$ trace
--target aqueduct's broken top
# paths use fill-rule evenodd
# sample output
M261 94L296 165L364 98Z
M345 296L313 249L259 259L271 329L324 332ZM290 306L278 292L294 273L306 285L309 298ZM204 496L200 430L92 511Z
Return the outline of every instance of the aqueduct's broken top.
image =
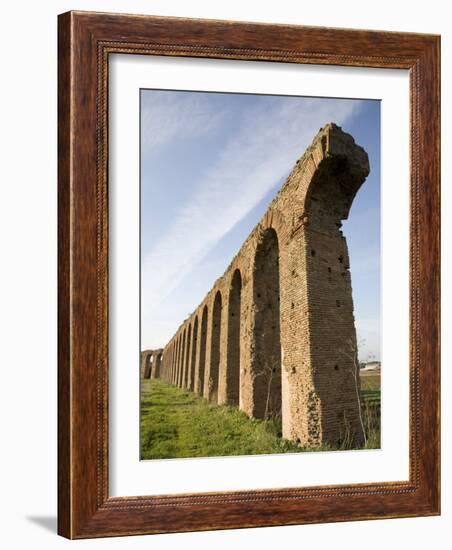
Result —
M218 279L197 309L184 321L163 351L159 373L162 379L202 395L211 402L239 406L249 417L281 419L283 436L304 445L331 444L335 446L348 442L357 446L364 440L359 411L359 387L357 349L347 243L341 231L341 221L347 218L355 195L369 173L368 155L351 137L332 122L322 128L304 154L298 161L264 216L248 237L222 277Z

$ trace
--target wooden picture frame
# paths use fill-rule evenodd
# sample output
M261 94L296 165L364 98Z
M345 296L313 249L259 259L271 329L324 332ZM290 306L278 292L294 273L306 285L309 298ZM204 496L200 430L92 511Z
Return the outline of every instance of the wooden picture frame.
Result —
M440 98L440 37L432 35L265 24L81 12L69 12L59 16L58 63L58 217L58 286L59 300L58 329L58 533L68 538L80 538L251 527L434 515L440 514L440 431L439 316ZM108 88L108 60L111 53L199 57L361 67L409 69L410 76L410 434L409 481L280 489L136 497L110 497L108 489Z

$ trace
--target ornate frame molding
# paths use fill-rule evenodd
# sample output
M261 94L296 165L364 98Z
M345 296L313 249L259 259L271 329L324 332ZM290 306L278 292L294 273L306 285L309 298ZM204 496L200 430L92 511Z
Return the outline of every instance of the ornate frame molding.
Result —
M440 487L439 396L439 286L440 80L440 37L431 35L354 30L81 12L69 12L59 16L58 173L59 253L58 384L59 410L58 532L69 538L76 538L339 521L439 514ZM405 69L410 71L411 140L410 279L410 480L402 482L142 497L108 497L108 58L110 54L163 55Z

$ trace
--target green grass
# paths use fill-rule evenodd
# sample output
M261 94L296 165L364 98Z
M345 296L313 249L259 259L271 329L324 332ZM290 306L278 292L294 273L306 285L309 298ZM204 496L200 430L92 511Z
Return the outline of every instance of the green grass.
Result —
M141 399L141 459L153 459L266 454L328 450L334 450L330 447L302 448L281 437L281 428L276 421L251 419L235 407L213 405L193 393L168 384L160 380L142 380ZM368 380L369 376L361 377L363 419L367 437L367 448L380 448L380 421L379 374L378 379Z
M235 407L213 405L193 393L167 384L160 380L143 380L142 385L141 412L141 459L222 456L264 454L302 451L302 449L279 436L277 426L275 422L250 419Z
M368 390L380 390L380 374L378 371L376 372L361 373L360 377L361 389Z
M361 373L360 379L361 391L361 396L363 419L367 440L366 448L371 449L380 448L381 442L381 407L380 372L375 373Z

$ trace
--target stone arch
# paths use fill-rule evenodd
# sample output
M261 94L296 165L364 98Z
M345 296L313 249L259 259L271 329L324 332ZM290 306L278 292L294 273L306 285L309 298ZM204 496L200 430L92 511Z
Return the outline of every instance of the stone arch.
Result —
M144 365L142 378L147 379L151 378L152 362L152 352L144 352Z
M233 274L229 291L227 329L227 347L226 370L226 403L232 405L239 405L240 383L240 355L241 325L242 321L241 314L241 301L242 279L240 270L236 269Z
M272 228L264 230L256 249L253 277L253 299L255 312L253 329L254 351L254 359L252 363L252 376L254 407L253 416L266 419L271 418L281 420L282 416L281 352L280 321L280 285L279 262L279 249L278 238L275 230Z
M182 335L181 342L182 340L181 349L181 354L180 369L178 381L178 386L181 387L183 386L183 380L185 365L185 361L186 339L186 329L184 329L182 333Z
M175 337L173 338L172 349L172 362L170 375L169 382L174 385L174 374L176 366L177 354L177 338Z
M184 342L184 334L183 330L181 330L180 341L180 349L179 366L177 382L177 384L180 388L181 382L182 372L183 366L183 362Z
M181 350L182 339L181 338L181 333L178 334L177 343L177 353L176 364L174 380L174 385L178 385L178 382L180 370Z
M175 337L174 342L174 352L173 365L171 379L171 383L174 384L175 382L175 374L177 366L178 345L178 341L177 337Z
M163 351L159 350L153 354L153 358L151 372L151 378L160 378L162 362L163 360Z
M173 340L173 349L172 366L170 376L170 383L174 385L174 375L176 367L177 359L177 336L175 336Z
M168 367L166 370L166 374L165 378L167 382L171 383L171 375L173 367L174 361L174 339L172 339L170 346L170 354Z
M178 387L182 387L182 382L184 363L185 340L185 333L183 329L181 329L181 342L180 357L180 361L178 377L177 383Z
M170 344L166 349L164 353L164 363L162 371L162 377L166 382L168 379L168 373L171 366L172 358L172 345L170 342Z
M191 353L190 355L191 346L192 330L190 322L188 325L187 333L186 346L185 363L183 383L183 388L189 388L189 381L190 373L189 375Z
M179 337L177 334L174 340L174 357L173 370L171 378L171 383L173 384L177 383L176 382L177 362L179 357Z
M328 233L337 234L342 224L342 220L347 219L355 196L362 182L362 174L353 172L348 158L344 155L338 155L323 158L318 166L305 192L304 201L304 212L311 229L322 230Z
M203 309L201 321L200 340L199 367L198 369L197 384L198 393L202 395L204 394L205 381L206 361L207 334L208 320L208 308L206 304Z
M218 403L218 393L219 375L221 340L221 326L222 304L222 298L220 290L218 290L215 295L212 311L212 313L210 347L210 354L209 375L207 391L207 396L208 400L214 403Z
M195 316L193 324L192 342L191 351L190 365L188 385L188 389L194 390L195 386L195 369L197 356L198 344L198 316Z
M267 211L262 220L260 226L261 231L273 229L276 233L278 237L278 245L280 250L284 243L289 237L288 224L284 217L277 207L273 206Z

